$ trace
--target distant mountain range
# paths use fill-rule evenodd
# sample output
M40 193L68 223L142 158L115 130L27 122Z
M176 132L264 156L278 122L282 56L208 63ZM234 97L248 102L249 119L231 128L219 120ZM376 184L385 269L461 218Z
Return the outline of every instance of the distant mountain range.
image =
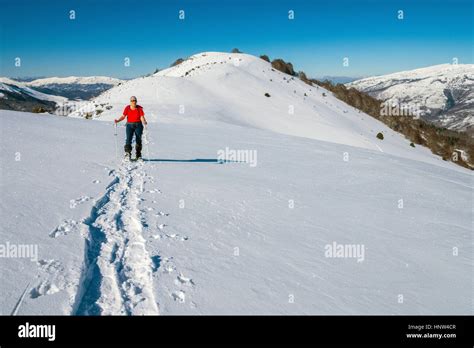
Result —
M362 79L362 77L358 77L340 76L329 76L324 75L326 76L314 77L318 80L323 81L329 81L335 84L341 83L344 84L352 82L358 80Z
M23 111L31 111L35 110L52 111L55 109L56 105L62 102L66 102L68 99L64 97L53 94L44 93L34 88L28 86L28 83L20 82L7 78L0 78L0 109Z
M115 78L101 76L79 77L72 76L70 77L62 77L60 78L56 77L39 79L26 83L26 85L44 93L50 94L54 94L66 97L69 99L77 99L86 100L96 96L108 89L119 84L123 81Z
M474 131L474 64L444 64L379 76L366 78L345 84L349 87L353 87L389 104L407 106L421 111L421 117L428 121L453 130L467 130Z
M36 79L31 81L27 79L20 81L8 78L0 78L0 109L5 109L23 111L31 111L35 108L38 110L49 111L53 111L56 106L56 104L70 100L88 100L121 83L122 80L109 77L98 76L84 77L57 77Z

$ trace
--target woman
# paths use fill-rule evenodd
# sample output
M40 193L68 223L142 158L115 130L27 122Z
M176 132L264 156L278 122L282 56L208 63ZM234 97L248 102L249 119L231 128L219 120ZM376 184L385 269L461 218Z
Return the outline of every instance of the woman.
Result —
M125 158L131 160L132 142L133 136L135 133L136 151L136 158L137 160L141 159L142 139L143 128L147 125L147 123L143 109L140 105L137 105L137 99L134 95L130 99L130 105L126 106L123 112L123 115L118 119L114 120L116 124L120 122L127 117L126 132L125 154Z

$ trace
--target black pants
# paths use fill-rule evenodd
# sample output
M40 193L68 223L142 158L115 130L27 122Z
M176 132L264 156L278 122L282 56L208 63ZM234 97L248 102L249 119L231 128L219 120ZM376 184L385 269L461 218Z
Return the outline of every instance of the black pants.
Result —
M131 152L132 148L132 145L133 135L135 135L136 148L137 154L141 154L143 126L141 122L135 122L133 123L127 123L126 126L126 135L125 152Z

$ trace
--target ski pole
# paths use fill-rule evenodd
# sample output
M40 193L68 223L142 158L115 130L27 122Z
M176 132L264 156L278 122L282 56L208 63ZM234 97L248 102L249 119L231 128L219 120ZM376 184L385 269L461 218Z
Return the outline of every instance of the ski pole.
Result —
M149 152L149 139L148 130L148 126L145 126L145 137L146 153L147 159L150 159Z
M118 162L118 152L117 135L117 123L114 122L114 130L115 146L116 162Z

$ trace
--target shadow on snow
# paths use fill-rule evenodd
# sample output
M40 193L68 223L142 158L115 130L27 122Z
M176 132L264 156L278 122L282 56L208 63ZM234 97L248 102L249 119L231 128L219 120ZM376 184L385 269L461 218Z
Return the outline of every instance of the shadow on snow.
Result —
M189 163L214 163L218 164L231 163L241 163L238 161L227 160L213 159L162 159L150 159L144 158L143 160L146 162L168 162Z

